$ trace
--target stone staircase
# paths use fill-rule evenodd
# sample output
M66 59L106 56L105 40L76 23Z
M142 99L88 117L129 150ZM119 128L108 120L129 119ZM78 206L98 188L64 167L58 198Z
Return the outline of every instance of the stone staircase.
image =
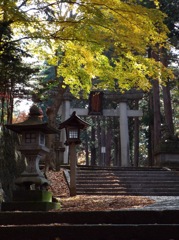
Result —
M179 240L179 211L177 210L156 211L136 210L130 210L126 211L120 210L122 211L80 212L0 212L0 239L15 240L90 240L92 239L97 240L162 240Z
M179 196L179 172L164 169L154 168L109 168L87 167L78 167L77 172L77 177L76 181L77 185L77 194L79 195L83 194L96 195L128 195L151 196Z

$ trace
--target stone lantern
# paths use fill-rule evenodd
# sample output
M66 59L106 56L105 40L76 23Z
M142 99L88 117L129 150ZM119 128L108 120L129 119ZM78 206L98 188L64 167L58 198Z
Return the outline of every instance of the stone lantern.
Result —
M87 128L89 125L88 123L84 121L76 115L76 112L74 111L71 116L71 117L66 120L59 125L59 129L61 129L65 128L66 132L66 140L65 144L68 145L69 145L69 153L70 171L70 194L71 196L75 196L76 194L76 165L77 161L76 150L76 145L81 143L80 136L80 130L83 129Z
M45 134L55 134L60 132L56 129L50 126L46 123L42 122L42 117L43 115L41 110L34 104L30 109L29 115L27 119L23 122L14 124L7 124L5 127L21 135L21 144L18 149L26 158L26 167L19 177L15 180L15 184L20 188L14 191L13 198L16 204L10 204L15 206L10 209L16 210L15 207L16 207L20 210L19 207L21 202L25 201L24 205L28 206L28 201L32 201L43 202L41 206L45 206L45 210L47 205L49 209L49 204L52 200L52 194L46 190L49 183L47 179L41 171L39 167L39 163L41 159L44 155L50 151L45 145ZM43 199L47 200L48 204L45 205ZM26 210L29 207L25 207ZM16 203L19 202L19 205ZM44 208L38 208L43 209Z
M78 116L77 116L75 111L74 111L71 116L71 117L66 120L60 124L59 125L59 129L61 129L65 128L66 132L66 140L65 144L68 145L72 144L73 142L76 145L81 143L80 136L80 130L83 129L87 128L89 125L88 123L84 121Z

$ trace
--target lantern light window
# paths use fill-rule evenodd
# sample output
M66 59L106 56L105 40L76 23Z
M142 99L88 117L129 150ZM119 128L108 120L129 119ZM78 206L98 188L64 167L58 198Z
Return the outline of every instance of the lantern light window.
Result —
M25 136L25 143L35 143L36 141L36 134L34 133L26 133Z
M73 128L69 129L69 138L72 139L78 139L79 135L78 130L77 128Z

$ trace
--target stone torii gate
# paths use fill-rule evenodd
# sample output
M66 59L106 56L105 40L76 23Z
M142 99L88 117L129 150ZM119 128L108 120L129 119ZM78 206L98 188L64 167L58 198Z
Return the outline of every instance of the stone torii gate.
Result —
M140 117L143 115L141 110L130 110L127 103L128 100L140 100L143 96L142 92L131 90L124 94L118 93L104 92L104 98L108 99L109 100L114 100L118 103L118 107L115 109L103 109L102 111L102 115L110 117L114 116L119 117L120 126L120 130L121 148L121 167L128 167L130 166L129 155L129 136L128 121L128 117ZM71 106L72 96L70 93L66 93L65 95L64 93L64 99L60 110L59 111L62 116L62 121L64 121L75 111L78 116L89 116L89 109L79 108L72 108ZM66 149L64 153L64 163L68 163L68 149L66 146ZM62 130L61 137L61 141L65 143L65 134Z

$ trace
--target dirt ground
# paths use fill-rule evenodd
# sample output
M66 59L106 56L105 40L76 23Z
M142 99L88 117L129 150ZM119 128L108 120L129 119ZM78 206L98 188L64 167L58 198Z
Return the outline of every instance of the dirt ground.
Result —
M153 203L153 201L147 198L135 196L110 196L106 195L100 196L92 196L81 195L77 196L68 198L61 198L60 201L62 205L62 209L60 210L67 211L107 211L123 209L135 208L140 208L142 207Z
M74 197L70 197L70 193L69 190L68 185L63 175L63 171L62 170L58 172L50 171L46 174L51 184L49 191L52 191L54 197L57 198L60 203L61 203L62 207L60 211L105 211L134 208L135 209L152 204L154 201L148 198L139 196L116 196L104 195L100 196L78 195Z

